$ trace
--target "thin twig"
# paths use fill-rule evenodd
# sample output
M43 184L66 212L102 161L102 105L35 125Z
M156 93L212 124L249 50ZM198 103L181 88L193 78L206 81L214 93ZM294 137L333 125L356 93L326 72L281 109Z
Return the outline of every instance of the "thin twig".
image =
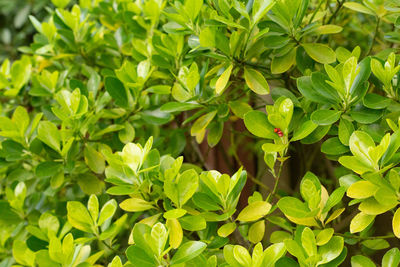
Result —
M368 51L367 55L369 55L372 51L375 41L377 37L378 32L380 24L380 19L381 18L377 17L377 21L373 37L371 43L371 44Z
M268 196L266 200L268 202L269 202L272 196L277 196L276 193L279 183L281 175L283 168L284 161L282 161L281 163L280 161L280 165L279 167L278 174L273 178L275 178L275 182L274 187L272 191Z

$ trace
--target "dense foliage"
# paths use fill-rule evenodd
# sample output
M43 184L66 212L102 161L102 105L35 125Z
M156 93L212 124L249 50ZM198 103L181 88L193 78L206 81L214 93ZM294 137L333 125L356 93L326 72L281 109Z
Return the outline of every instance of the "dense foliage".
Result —
M0 1L9 11L3 9L2 15L12 22L2 26L2 34L11 50L2 50L11 57L2 61L0 72L0 266L138 266L231 266L235 267L294 266L399 266L400 208L400 94L398 45L400 41L400 3L395 0L247 0L79 0L53 0L49 1ZM24 20L33 11L41 15L28 17L36 32L30 45L18 48L22 55L14 59L20 41L7 37L7 30L28 38L30 31ZM292 177L292 186L280 187L284 176ZM218 164L213 165L208 155L218 151ZM271 187L265 181L265 173L270 173ZM252 164L261 158L262 164Z

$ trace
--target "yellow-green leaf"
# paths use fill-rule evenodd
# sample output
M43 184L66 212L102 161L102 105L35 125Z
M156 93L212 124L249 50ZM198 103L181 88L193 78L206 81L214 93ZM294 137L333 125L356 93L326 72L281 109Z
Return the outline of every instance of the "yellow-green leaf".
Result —
M100 153L93 148L93 147L86 145L84 151L84 156L85 162L93 172L100 174L103 173L103 172L105 168L105 161L101 153Z
M182 228L178 220L176 219L167 219L166 224L167 227L169 231L169 243L171 246L171 247L175 249L179 247L182 241L183 237L183 233Z
M366 14L373 15L374 17L375 13L372 10L359 3L355 2L346 2L348 3L344 3L344 5L345 7L350 9L354 11Z
M373 215L369 215L362 212L360 212L353 218L350 224L350 232L353 233L361 232L363 230L374 220L375 216Z
M222 225L217 232L219 236L224 237L226 237L230 235L236 228L236 223L233 222Z
M257 220L266 215L267 215L271 208L271 204L267 202L263 201L257 201L250 204L242 210L239 214L237 218L237 220L242 221L253 221Z
M136 212L148 210L154 208L152 204L142 199L138 198L129 198L120 203L120 208L126 211L131 212Z
M229 80L233 67L232 63L221 75L218 79L216 83L215 88L217 94L221 94L224 90Z
M334 229L332 228L326 228L318 233L316 237L316 244L319 246L321 246L329 242L329 241L333 235L334 231Z
M271 72L274 74L278 74L283 73L290 69L291 66L295 64L296 60L296 48L292 49L289 52L282 56L276 57L273 58L271 64Z
M302 45L308 55L313 59L318 62L323 64L327 64L332 63L336 61L336 55L334 51L328 46L323 44L317 43L304 43Z
M392 221L392 225L393 231L394 233L397 238L400 238L400 208L398 208L395 213Z
M351 198L358 199L362 199L367 198L373 196L378 189L378 187L372 183L368 181L360 181L353 183L347 190L347 196Z
M193 136L199 133L204 130L213 119L217 113L217 111L212 111L198 118L194 123L191 128L191 135Z
M264 220L261 220L251 225L249 229L248 236L249 241L255 244L259 242L263 239L265 231L265 224Z
M329 24L327 25L322 25L317 28L314 32L319 35L326 34L335 34L340 32L344 29L342 27L335 25Z
M265 95L269 93L270 91L269 86L267 82L261 73L251 68L245 68L244 71L244 76L246 83L251 90L257 94L261 95Z

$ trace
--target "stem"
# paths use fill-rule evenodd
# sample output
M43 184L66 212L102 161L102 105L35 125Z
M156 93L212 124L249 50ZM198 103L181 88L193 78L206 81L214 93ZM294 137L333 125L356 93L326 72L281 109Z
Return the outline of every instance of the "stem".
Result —
M328 24L330 24L336 16L339 11L345 2L347 0L342 0L344 1L337 1L338 3L337 7L332 15L329 19L327 23Z
M373 38L371 42L371 44L368 51L367 55L369 55L372 51L378 32L380 23L380 19L381 18L377 17L377 21L374 33Z
M276 192L278 187L280 178L283 168L284 161L283 163L283 160L280 164L279 168L278 173L274 178L275 178L275 182L274 187L272 191L268 196L266 200L266 202L269 202L272 196L276 196Z
M319 10L323 3L323 1L320 1L319 5L317 7L314 11L308 23L309 24L311 24L315 16Z
M232 126L231 129L231 140L232 152L233 156L236 161L240 166L244 166L237 153L236 148L236 144L234 138L234 132ZM272 192L271 188L270 188L266 185L260 181L258 179L248 172L247 171L247 176L256 184L260 186L264 189L270 192Z

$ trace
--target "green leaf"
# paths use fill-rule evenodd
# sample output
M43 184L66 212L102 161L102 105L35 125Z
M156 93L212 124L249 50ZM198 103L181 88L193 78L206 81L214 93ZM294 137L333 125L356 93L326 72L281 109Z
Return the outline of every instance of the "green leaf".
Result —
M277 205L279 208L285 215L297 218L302 218L309 217L310 211L306 204L302 202L298 199L293 197L283 197L278 201Z
M385 187L381 186L377 191L376 189L374 196L377 201L382 205L390 206L397 205L398 203L398 198L396 193L393 189L389 187Z
M258 23L270 9L274 6L275 2L276 1L270 0L254 0L252 10L252 24L254 25Z
M53 149L59 152L60 152L60 148L61 136L56 126L52 123L48 121L41 121L38 126L38 138L44 143Z
M303 43L302 46L310 57L316 61L323 64L327 64L332 63L336 61L336 55L334 51L328 46L323 44L315 43Z
M187 213L187 211L183 209L173 209L168 211L163 214L163 217L167 219L177 219L183 216Z
M326 125L330 125L338 121L342 113L341 111L329 110L315 110L311 115L311 120L316 124L325 126Z
M328 138L322 145L321 148L321 152L322 152L328 155L340 155L349 152L349 148L341 143L338 137Z
M285 239L284 242L286 248L289 253L297 258L300 262L305 260L305 252L303 248L299 245L299 243L294 240L290 239Z
M337 101L333 99L329 95L323 94L321 88L315 88L315 87L310 76L304 76L297 79L297 86L301 94L306 98L314 102L324 104L336 104Z
M241 101L230 101L229 104L229 106L232 111L234 115L242 119L243 119L245 114L250 111L252 110L252 108L247 102Z
M129 198L120 203L120 208L126 211L132 212L136 212L145 211L151 209L155 208L154 207L152 204L142 199L138 198Z
M236 261L242 266L251 266L252 260L252 259L247 249L242 246L238 245L235 245L233 249L233 255Z
M86 163L93 172L100 174L104 172L105 168L105 161L102 155L102 154L97 151L92 147L87 145L86 147L85 145L84 153L85 161Z
M83 192L88 195L95 194L100 194L103 190L105 186L104 182L100 180L97 176L91 173L83 173L85 174L80 174L78 178L78 184Z
M251 68L246 68L245 66L244 71L244 76L246 83L252 91L256 93L256 94L263 95L269 94L270 91L269 86L267 82L261 73Z
M362 246L363 245L368 248L374 250L380 250L385 249L391 246L389 244L385 239L375 239L373 240L366 240L362 242Z
M46 161L41 163L36 166L35 173L38 178L43 178L50 177L55 175L59 172L63 172L63 165L57 162L52 162Z
M110 95L114 100L116 105L121 107L124 108L128 108L128 95L126 89L123 84L118 78L110 76L109 76L105 78L105 83L104 81L105 88Z
M315 236L313 232L310 228L306 227L303 231L301 237L301 242L304 249L309 257L313 256L317 254L317 248Z
M111 262L109 263L107 267L123 267L121 260L119 256L115 256Z
M393 208L397 205L397 202L393 203L386 203L383 205L378 202L375 198L369 198L365 200L359 205L359 210L367 214L372 215L378 215L384 213Z
M357 107L350 111L349 113L352 119L356 121L357 122L364 124L371 124L381 118L382 114L382 110L379 110L371 109L361 106L357 106Z
M51 0L54 5L58 8L62 8L60 9L64 8L69 4L70 0Z
M367 165L373 164L374 163L369 152L370 152L370 148L376 147L375 146L375 144L372 138L366 133L362 131L355 131L351 136L349 142L350 149L353 155L355 156Z
M249 221L254 221L259 219L268 214L272 206L268 203L264 201L257 201L250 204L242 210L239 214L237 218L237 220L246 222Z
M191 134L192 136L204 130L206 130L205 129L213 119L217 113L217 111L212 111L198 118L192 126L191 129Z
M382 262L382 267L397 267L400 263L400 253L399 249L394 247L394 248L391 249L387 251L383 257Z
M266 267L274 267L276 262L283 256L285 255L286 251L286 249L284 243L278 243L276 244L270 245L269 247L265 249L264 254L263 252L264 256L263 262L261 266Z
M94 222L96 223L98 218L99 212L99 204L98 199L93 193L89 198L87 207L90 214Z
M169 102L161 106L160 110L166 112L178 112L192 110L200 107L202 106L196 103L189 103L173 102Z
M207 141L210 147L214 147L218 144L221 139L223 134L224 124L223 122L215 122L210 125L209 130L207 137Z
M318 233L316 237L316 244L319 246L325 245L325 244L329 242L329 241L332 237L334 233L334 229L332 228L326 228Z
M161 222L157 222L152 228L149 238L148 243L153 250L154 253L159 257L164 250L168 237L168 235L166 227Z
M15 240L13 244L12 250L12 254L14 258L19 264L29 266L36 266L34 265L35 259L35 253L29 249L24 241L20 240Z
M254 244L261 242L264 237L265 231L265 221L263 220L259 220L261 221L256 222L250 226L248 234L248 240Z
M133 141L135 137L135 130L131 124L127 121L124 124L124 129L123 129L118 132L118 136L121 142L125 144L129 143Z
M183 229L190 231L197 231L204 230L207 226L206 221L204 217L200 215L189 215L179 218L179 222L181 223Z
M202 242L198 241L189 241L180 246L180 247L174 255L171 260L171 265L174 264L180 264L188 261L196 257L202 253L205 249L206 248L206 244Z
M126 251L126 254L129 261L136 267L152 267L156 266L157 262L154 256L149 256L142 248L137 245L134 245L129 247Z
M289 127L292 117L294 108L293 103L290 98L286 98L280 102L278 112L279 110L279 114L284 117L284 122L285 122L284 126L285 129Z
M340 33L340 32L344 29L340 26L329 24L325 24L327 25L322 25L315 29L312 33L317 35L332 34Z
M294 131L293 137L291 138L291 142L297 141L303 139L313 132L317 127L319 125L315 124L312 120L308 120L304 122Z
M232 222L231 223L227 223L223 225L219 228L217 232L219 236L223 237L227 237L228 236L235 231L236 227L236 223Z
M215 33L211 27L206 27L200 31L199 40L201 46L204 47L215 47L215 37L216 37Z
M300 185L300 192L303 198L307 203L309 208L313 209L317 208L320 204L321 200L321 185L319 180L317 176L310 172L307 172L303 178Z
M179 200L179 205L181 206L185 204L193 195L196 191L199 185L199 180L197 172L193 169L190 169L185 171L181 174L177 183L178 196Z
M329 242L324 245L320 246L318 250L318 254L320 254L321 258L321 259L318 263L318 265L330 262L331 261L338 257L341 253L343 249L344 245L344 237L335 236L331 238Z
M100 211L99 217L98 220L98 225L101 225L114 215L115 212L117 208L117 203L113 198L105 203Z
M272 59L271 66L271 72L274 74L279 74L283 73L287 71L295 64L296 60L296 53L297 49L295 48L289 51L289 52L282 56L276 56Z
M348 119L341 118L339 123L338 134L339 139L341 142L343 144L347 146L349 145L349 142L351 134L354 132L354 128L353 123L347 120Z
M325 206L323 210L323 212L327 212L341 201L346 191L346 188L343 186L340 187L335 189L329 197L325 204Z
M363 104L367 107L373 109L383 109L387 108L390 104L391 103L391 99L373 93L369 93L365 95L363 99Z
M83 204L77 201L69 201L67 204L67 212L68 222L74 227L82 231L86 232L93 233L93 221L88 211Z
M354 156L343 156L339 158L339 163L345 167L352 170L357 173L359 174L363 174L366 172L373 171L374 169L370 166L365 163L356 157Z
M218 95L222 93L225 89L228 83L233 67L232 63L221 75L218 79L215 86L216 94Z
M183 237L183 233L181 225L177 219L167 219L166 224L167 227L169 231L169 237L170 235L169 242L170 246L175 249L179 247L182 241Z
M392 221L392 225L393 231L394 233L397 238L400 238L400 208L398 208L395 213Z
M266 114L260 111L251 111L247 113L246 113L244 117L244 122L247 129L254 135L261 138L273 139L277 138L277 136L274 132L274 128L270 123Z
M366 257L361 255L356 255L351 258L351 266L354 267L376 267L376 266L373 261Z
M350 224L350 232L353 233L361 232L362 231L374 220L375 216L373 215L369 215L362 212L360 212L353 218Z
M350 9L355 11L358 12L366 14L375 16L375 13L370 9L359 3L355 2L345 2L343 6Z

